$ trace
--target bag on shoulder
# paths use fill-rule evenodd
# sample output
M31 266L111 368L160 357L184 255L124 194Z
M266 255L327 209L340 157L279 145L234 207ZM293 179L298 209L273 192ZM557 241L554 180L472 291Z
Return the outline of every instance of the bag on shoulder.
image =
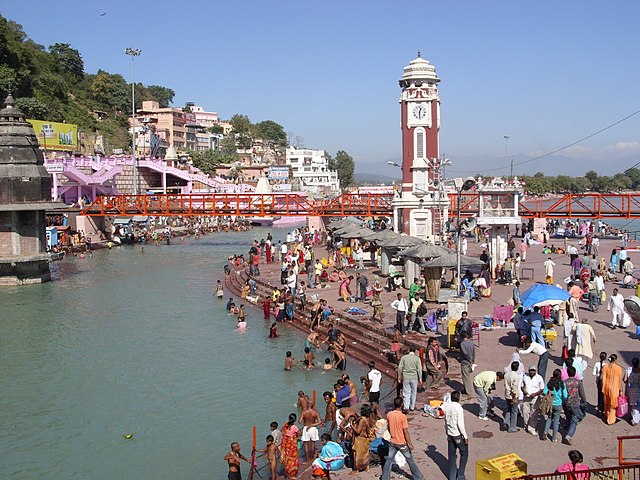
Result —
M419 306L416 313L417 313L418 316L422 317L428 313L428 310L423 301Z
M540 400L539 405L540 412L544 415L548 415L552 412L553 408L554 394L550 389L547 393L542 396Z

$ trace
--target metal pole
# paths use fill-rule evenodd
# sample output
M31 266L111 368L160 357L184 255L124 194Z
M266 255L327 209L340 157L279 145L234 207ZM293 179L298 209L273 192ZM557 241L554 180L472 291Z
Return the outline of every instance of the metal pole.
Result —
M133 169L134 195L138 195L138 175L136 149L136 118L135 95L135 58L141 54L141 50L139 49L125 48L125 54L131 57L132 61L132 147Z
M134 182L134 194L137 195L138 193L138 171L137 166L136 143L136 130L135 126L136 122L135 94L135 56L132 56L132 150L133 160Z
M503 135L503 137L505 140L505 161L509 160L508 159L508 141L510 137L511 136L505 135Z
M461 226L460 221L461 207L460 203L461 199L461 189L458 189L457 192L457 281L457 295L455 296L460 296L461 286Z

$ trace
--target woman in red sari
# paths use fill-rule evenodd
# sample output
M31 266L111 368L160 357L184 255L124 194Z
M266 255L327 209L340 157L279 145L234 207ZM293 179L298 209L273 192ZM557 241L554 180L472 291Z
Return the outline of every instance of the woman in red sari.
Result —
M298 473L298 439L300 432L298 428L295 424L297 417L295 413L289 414L289 419L282 429L282 461L284 466L286 477L291 480L295 480Z

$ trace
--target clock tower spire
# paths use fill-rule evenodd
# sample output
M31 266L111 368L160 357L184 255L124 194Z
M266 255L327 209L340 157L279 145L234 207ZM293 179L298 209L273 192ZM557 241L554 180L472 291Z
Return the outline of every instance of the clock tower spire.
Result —
M394 213L396 229L434 242L439 237L447 215L448 198L439 182L440 176L439 141L440 117L440 99L438 89L439 78L436 74L436 69L429 61L421 57L422 52L418 51L418 56L405 67L399 83L401 90L400 103L402 142L402 185L400 198L395 201Z

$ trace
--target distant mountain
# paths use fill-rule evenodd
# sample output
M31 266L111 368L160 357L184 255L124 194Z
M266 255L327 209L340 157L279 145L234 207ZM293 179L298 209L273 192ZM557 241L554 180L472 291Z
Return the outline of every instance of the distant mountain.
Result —
M355 181L360 184L390 184L394 182L398 182L401 180L399 176L397 177L373 173L359 173L355 172Z
M640 154L632 155L624 157L620 155L610 155L604 154L598 158L577 158L557 154L533 160L531 156L521 155L514 155L514 161L513 172L515 176L532 175L538 172L543 172L546 176L569 175L574 177L583 175L590 170L594 170L600 175L613 175L640 164ZM475 156L473 157L460 157L452 158L453 165L446 168L445 174L449 178L479 174L484 177L501 176L510 175L510 166L504 158L493 156ZM401 158L393 158L386 161L356 163L356 170L364 170L368 173L361 175L371 175L392 176L397 171L400 179L400 171L387 162L391 161L400 164ZM355 173L357 179L359 174Z

